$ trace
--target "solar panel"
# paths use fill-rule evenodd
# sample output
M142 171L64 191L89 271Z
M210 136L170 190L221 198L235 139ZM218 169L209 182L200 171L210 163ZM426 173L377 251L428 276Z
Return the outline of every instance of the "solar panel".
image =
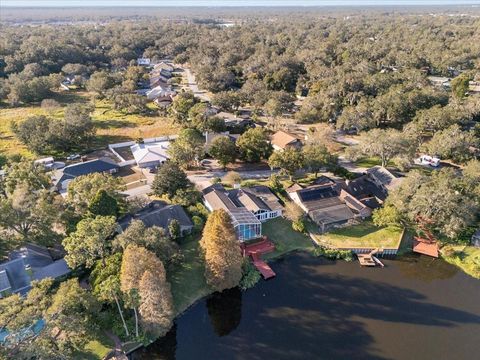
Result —
M337 192L336 191L333 187L330 186L325 188L307 189L304 190L299 192L302 201L306 202L316 200L337 196Z

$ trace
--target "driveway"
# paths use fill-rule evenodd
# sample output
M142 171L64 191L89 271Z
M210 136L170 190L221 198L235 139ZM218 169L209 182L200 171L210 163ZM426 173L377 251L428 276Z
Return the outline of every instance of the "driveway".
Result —
M359 173L363 173L367 171L368 167L362 167L358 166L353 162L349 160L348 160L343 156L339 156L338 159L338 164L346 169L351 172Z
M207 93L206 91L200 90L198 86L194 75L189 68L184 68L184 73L186 77L188 86L195 96L196 97L204 101L210 102L210 97Z
M358 145L360 141L359 142L358 137L356 138L345 134L345 133L338 131L336 131L334 135L334 139L338 142L349 146Z
M126 195L128 199L129 198L143 196L144 196L150 193L151 191L151 185L147 184L147 185L140 186L138 187L123 191L122 194Z

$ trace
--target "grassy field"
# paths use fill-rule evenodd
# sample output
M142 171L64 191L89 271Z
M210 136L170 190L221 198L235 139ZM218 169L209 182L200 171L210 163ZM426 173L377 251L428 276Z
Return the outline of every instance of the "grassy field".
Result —
M200 251L198 238L194 238L181 246L185 258L182 263L169 272L168 280L170 281L171 287L176 313L179 314L182 312L197 300L207 295L211 292L206 283L204 275L204 266Z
M267 236L275 244L276 248L275 252L263 256L267 259L272 259L283 255L293 251L300 250L311 251L314 247L312 240L306 235L293 230L290 221L282 218L277 218L268 221L262 224L262 228L263 234Z
M170 135L177 133L179 128L175 125L167 117L155 115L129 115L113 109L112 104L105 100L97 100L93 101L92 94L84 91L74 91L70 92L63 92L55 94L54 99L60 103L61 107L55 110L51 111L41 108L40 105L24 106L12 108L5 104L1 104L0 109L0 154L10 155L19 154L30 157L34 156L29 150L14 137L10 129L11 121L20 122L31 116L40 115L44 115L60 119L63 117L65 108L68 104L77 103L94 103L94 109L92 118L97 128L97 136L93 147L100 148L106 147L109 143L128 141L134 140L138 138L146 138L159 136ZM151 109L155 109L155 104L148 104Z
M462 269L466 273L475 278L480 279L480 248L469 246L446 246L441 249L442 258L448 262Z
M102 336L99 334L96 340L89 341L85 347L84 351L75 355L75 359L82 360L86 360L103 359L110 351L114 346L113 341L105 335Z
M335 229L325 234L315 234L314 237L319 243L329 246L341 248L370 247L384 247L393 248L397 246L402 230L401 228L395 227L387 227L381 228L377 227L370 222L365 222L360 224L343 228Z

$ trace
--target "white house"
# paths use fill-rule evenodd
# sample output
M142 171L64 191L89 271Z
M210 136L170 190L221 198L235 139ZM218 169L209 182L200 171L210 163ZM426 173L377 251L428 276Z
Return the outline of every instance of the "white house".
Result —
M158 98L165 98L176 95L176 92L172 90L158 86L146 92L146 95L149 100L154 100Z
M168 148L170 144L170 140L161 141L149 143L144 143L132 145L130 148L137 164L141 168L153 168L159 166L169 159Z

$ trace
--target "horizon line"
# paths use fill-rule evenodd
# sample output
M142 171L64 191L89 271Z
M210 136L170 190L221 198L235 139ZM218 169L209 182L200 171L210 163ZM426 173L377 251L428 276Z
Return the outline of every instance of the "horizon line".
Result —
M292 4L288 5L257 5L253 4L247 5L142 5L138 6L134 5L96 5L92 4L86 5L69 5L65 6L55 5L0 5L0 8L24 8L22 9L31 8L38 9L45 8L68 9L83 8L300 8L314 8L337 7L400 7L460 7L464 6L473 7L480 7L480 1L477 3L463 3L441 4L372 4L353 4L305 5L296 5Z

